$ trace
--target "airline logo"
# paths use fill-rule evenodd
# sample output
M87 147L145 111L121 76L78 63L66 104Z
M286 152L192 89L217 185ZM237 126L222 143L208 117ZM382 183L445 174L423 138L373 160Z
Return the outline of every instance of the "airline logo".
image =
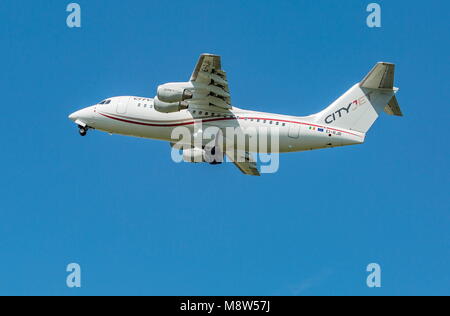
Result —
M350 110L354 111L358 109L361 106L365 104L367 100L365 96L353 101L349 104L348 105L341 108L335 112L329 115L325 118L325 122L326 124L330 124L349 114Z

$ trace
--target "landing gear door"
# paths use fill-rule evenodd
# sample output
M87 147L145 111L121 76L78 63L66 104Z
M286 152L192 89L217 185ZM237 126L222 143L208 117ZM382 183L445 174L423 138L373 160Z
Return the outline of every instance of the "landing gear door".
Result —
M130 97L122 97L124 98L120 98L118 101L116 110L117 114L126 114L128 105L129 103Z

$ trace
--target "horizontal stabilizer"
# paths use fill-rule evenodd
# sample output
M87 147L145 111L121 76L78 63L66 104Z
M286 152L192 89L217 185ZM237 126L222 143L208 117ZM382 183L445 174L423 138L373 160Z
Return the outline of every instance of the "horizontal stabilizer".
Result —
M380 62L375 66L372 70L363 80L360 84L361 88L378 89L394 89L394 83L395 65L390 63Z
M403 114L399 106L396 96L394 95L388 104L385 108L385 112L390 115L401 116L403 116Z

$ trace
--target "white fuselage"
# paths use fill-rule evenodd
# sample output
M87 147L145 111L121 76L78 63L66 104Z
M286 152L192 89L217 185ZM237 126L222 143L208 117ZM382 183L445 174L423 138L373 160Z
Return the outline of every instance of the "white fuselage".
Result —
M239 128L244 131L250 128L256 129L260 138L268 135L261 135L275 129L279 135L279 152L292 152L359 144L364 142L365 134L355 131L328 127L315 122L315 116L299 117L251 111L235 108L228 110L212 107L210 111L202 107L190 106L187 110L171 113L161 113L154 109L153 99L138 97L117 97L109 99L107 104L98 104L81 110L70 115L70 119L79 125L115 134L161 140L173 143L177 141L172 138L172 133L175 128L184 126L193 132L200 124L203 129L212 126L222 129L229 127Z

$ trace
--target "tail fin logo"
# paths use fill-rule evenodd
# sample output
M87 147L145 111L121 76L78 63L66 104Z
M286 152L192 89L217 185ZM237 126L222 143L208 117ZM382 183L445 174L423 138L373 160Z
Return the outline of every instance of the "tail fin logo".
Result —
M353 111L357 110L357 108L365 104L366 102L366 96L365 98L364 96L360 98L351 102L348 106L345 106L336 111L325 118L325 122L326 124L330 124L349 114L351 109Z

